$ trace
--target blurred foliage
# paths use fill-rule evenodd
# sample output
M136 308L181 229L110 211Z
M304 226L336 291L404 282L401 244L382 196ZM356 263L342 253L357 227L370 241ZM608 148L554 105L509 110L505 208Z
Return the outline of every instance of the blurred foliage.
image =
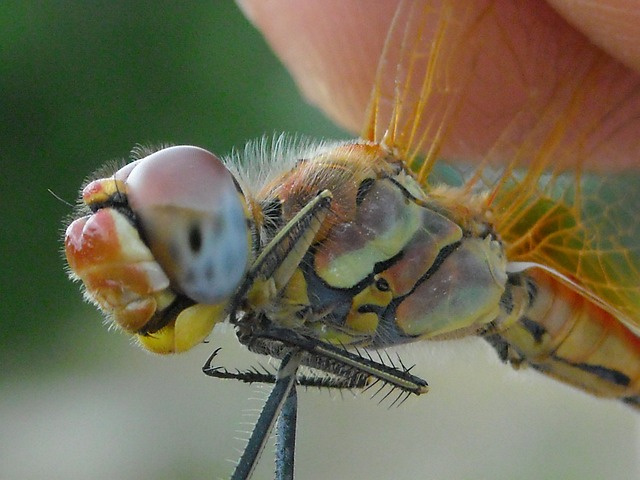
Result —
M195 144L222 154L250 139L282 130L318 136L345 137L300 97L287 73L233 2L220 0L209 2L78 2L0 2L0 137L1 187L4 208L0 234L2 257L0 287L2 302L1 361L5 371L17 374L44 359L72 363L74 342L65 338L85 333L89 325L79 324L69 312L82 308L78 286L67 281L60 253L63 220L72 210L48 191L73 204L83 179L107 160L125 157L136 143L151 144L165 142ZM88 322L99 326L98 315L90 306L84 306Z

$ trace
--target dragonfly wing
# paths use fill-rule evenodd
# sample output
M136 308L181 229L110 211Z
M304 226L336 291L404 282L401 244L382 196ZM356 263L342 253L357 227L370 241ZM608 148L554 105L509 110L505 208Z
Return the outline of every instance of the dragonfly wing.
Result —
M553 272L570 287L584 295L590 297L629 326L640 328L640 244L637 240L638 222L633 220L640 210L640 194L634 186L640 181L640 175L613 175L603 176L583 175L579 182L580 189L576 188L575 175L557 179L553 187L548 185L546 191L539 191L537 195L531 195L519 202L513 200L519 189L519 183L504 191L504 199L497 199L496 204L502 207L504 213L501 217L500 231L508 246L507 253L510 260L517 262L532 262L545 266L548 271Z

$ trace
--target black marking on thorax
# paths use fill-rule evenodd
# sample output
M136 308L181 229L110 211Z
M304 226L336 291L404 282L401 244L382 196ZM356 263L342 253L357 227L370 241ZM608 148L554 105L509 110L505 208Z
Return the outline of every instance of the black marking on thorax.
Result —
M394 308L407 297L413 294L416 289L419 286L435 274L443 264L448 257L458 249L462 242L458 241L443 247L438 253L433 263L429 268L416 282L409 292L393 299L389 304Z

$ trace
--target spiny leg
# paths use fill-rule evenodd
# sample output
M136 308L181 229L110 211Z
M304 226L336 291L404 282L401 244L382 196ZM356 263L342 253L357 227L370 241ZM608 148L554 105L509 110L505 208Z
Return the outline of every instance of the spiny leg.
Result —
M263 409L253 430L248 443L239 460L231 480L245 480L250 478L253 473L276 420L289 398L291 391L295 388L296 374L301 362L302 354L298 351L293 351L285 355L279 368L275 385ZM289 460L292 473L293 469L293 457L294 451L292 447L290 452L277 452L282 456L284 461ZM295 440L295 435L290 432L284 432L286 441ZM287 417L291 412L292 404L287 406ZM297 397L294 396L292 401L296 410ZM295 430L295 424L284 428Z
M385 365L381 356L379 362L372 359L320 340L300 334L290 329L270 325L262 329L254 331L251 336L239 337L240 341L254 352L273 356L277 358L282 356L281 352L293 348L303 352L302 365L343 378L345 384L351 381L352 385L346 388L353 388L359 386L367 387L366 378L377 380L391 387L411 394L420 395L428 392L428 386L426 381L410 373L411 368L407 368L402 365L400 369L394 365Z

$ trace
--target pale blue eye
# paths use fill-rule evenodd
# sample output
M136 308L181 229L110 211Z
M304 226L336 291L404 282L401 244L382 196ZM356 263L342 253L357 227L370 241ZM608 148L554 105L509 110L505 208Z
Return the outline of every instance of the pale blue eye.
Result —
M249 259L250 239L242 196L237 190L232 176L216 156L200 148L189 146L177 146L161 150L141 160L126 178L127 194L131 208L139 218L143 235L156 259L171 280L172 288L199 303L212 304L218 303L230 297L238 286L246 270Z

